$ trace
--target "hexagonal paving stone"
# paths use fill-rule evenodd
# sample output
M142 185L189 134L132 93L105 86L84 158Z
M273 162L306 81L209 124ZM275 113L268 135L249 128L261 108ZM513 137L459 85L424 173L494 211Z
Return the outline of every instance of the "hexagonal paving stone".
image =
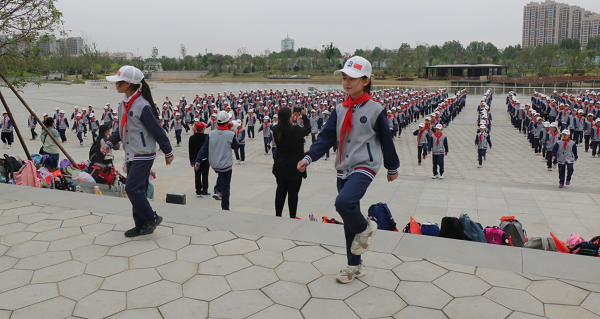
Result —
M580 306L598 315L600 315L600 294L598 293L594 293L592 292L585 300Z
M319 278L307 285L313 298L336 299L343 300L353 295L367 286L363 283L357 280L352 281L351 283L345 284L339 284L335 279L336 275L327 275Z
M282 280L304 284L307 284L312 281L322 276L322 275L311 263L289 262L285 261L275 269L275 270L280 280Z
M272 300L276 303L282 305L298 309L301 309L311 296L306 285L302 284L284 281L278 281L268 286L263 288L262 291Z
M112 247L132 240L131 239L124 236L123 232L114 231L110 231L97 236L93 244L108 246Z
M0 236L16 232L23 231L27 226L27 224L23 223L16 222L14 223L4 225L0 225Z
M11 257L5 256L0 256L0 272L2 272L13 267L19 260L19 259Z
M130 257L130 268L145 268L156 267L176 260L176 253L171 250L159 248L145 253Z
M247 318L250 319L277 319L281 318L292 319L304 319L299 310L297 310L287 307L275 304Z
M35 271L34 275L32 279L31 283L44 283L57 282L80 275L84 272L86 265L80 262L71 260L63 263L41 269Z
M11 209L23 207L30 206L33 204L30 202L17 201L11 200L11 201L0 203L0 210L9 210Z
M437 265L450 271L459 272L472 275L475 274L475 266L470 266L451 263L446 262L434 261L428 260L431 262Z
M128 270L118 274L116 274L106 278L103 283L101 289L107 290L122 291L129 291L146 285L157 281L161 280L161 277L155 269L151 268L147 269L138 269Z
M301 312L305 318L318 319L340 318L349 319L359 319L359 317L349 308L347 304L340 300L333 300L312 298L302 309Z
M261 292L257 290L248 290L244 291L234 291L222 296L215 300L210 302L209 309L209 316L219 318L229 318L233 319L240 318L245 318L272 305L274 303Z
M157 308L146 308L144 309L138 309L126 310L118 313L112 316L108 317L108 319L164 319Z
M159 225L152 234L142 236L134 237L133 240L136 241L154 240L157 239L167 236L172 235L172 228L161 225Z
M92 262L87 265L85 273L92 275L103 277L107 277L112 275L129 269L129 263L128 258L122 257L104 256Z
M0 216L0 225L4 225L18 222L19 220L19 216L4 216ZM1 212L0 214L1 215Z
M72 255L74 260L80 261L86 263L90 262L105 256L109 249L109 247L98 245L90 245L81 247L70 251Z
M8 209L4 209L3 216L20 215L21 215L38 212L41 210L41 206L29 205L25 205L25 203L20 204L16 203L11 206L15 206L15 208ZM1 204L4 205L6 204Z
M199 265L198 273L208 275L218 275L222 276L230 274L234 272L248 267L253 265L246 259L242 256L217 256L217 257L201 263Z
M53 241L74 236L78 235L82 233L80 227L70 227L68 228L59 228L42 232L35 236L33 240L49 241Z
M393 272L397 275L400 280L419 281L430 282L443 275L448 271L438 266L426 261L416 261L414 262L406 262L401 264L393 269Z
M4 255L9 249L11 247L4 245L0 245L0 256Z
M55 241L50 244L48 251L62 251L71 250L86 246L92 244L95 238L95 237L86 234L82 234L71 237Z
M545 307L546 313L546 317L550 319L576 318L587 319L596 319L600 318L600 317L589 311L583 308L575 306L559 305L550 304L546 304Z
M362 318L379 318L395 314L408 305L397 295L391 291L373 287L368 287L344 301Z
M89 211L81 210L65 210L65 211L53 213L47 218L49 219L66 220L84 216L92 215Z
M517 290L499 287L494 287L486 292L483 296L501 305L513 310L536 315L544 316L544 308L542 303L523 290Z
M446 292L454 297L458 297L477 296L481 295L491 288L491 286L476 276L455 272L450 272L432 282Z
M19 258L24 258L36 255L47 251L47 249L50 244L49 242L37 241L28 241L21 244L11 247L4 255Z
M33 223L27 226L26 231L35 232L37 233L60 228L62 221L60 220L42 220L35 223Z
M150 251L159 248L155 241L151 240L146 241L132 241L124 243L111 247L106 255L113 256L130 257Z
M282 252L287 250L296 246L293 241L289 240L272 238L267 237L263 237L257 241L258 246L259 244L260 249L276 251Z
M185 297L187 297L207 301L211 301L231 291L231 289L224 277L218 276L213 276L197 275L186 282L183 286L183 293Z
M24 319L35 318L39 316L43 313L43 319L61 319L70 316L75 306L76 302L62 297L58 297L53 299L47 300L43 302L20 309L14 312L11 318L16 319Z
M431 309L413 306L408 306L392 317L395 319L412 319L416 318L423 319L447 319L447 318L442 311L438 310Z
M318 260L312 263L323 275L336 275L343 269L347 266L347 257L344 255L332 254L324 258Z
M495 287L500 287L523 290L527 288L531 282L531 281L515 273L506 271L488 269L484 268L478 268L476 275L491 285Z
M431 283L421 282L417 282L401 281L396 290L396 293L407 303L412 306L416 306L437 309L441 309L447 305L452 299L452 297Z
M34 270L43 268L71 260L71 256L69 252L47 252L22 259L14 266L14 268L21 269L25 269Z
M361 281L370 286L376 287L380 288L394 291L397 287L399 280L393 273L391 270L389 270L378 268L368 268L367 266L365 276L358 278Z
M268 268L257 266L252 266L229 275L225 277L227 281L233 290L242 290L259 289L279 280L274 270Z
M100 222L102 218L100 216L90 215L86 215L88 216L84 216L66 220L63 222L61 227L79 227L93 224L100 223Z
M56 284L32 284L26 286L14 289L0 294L0 309L15 310L53 298L58 296L58 290Z
M162 277L164 279L178 283L182 284L192 277L197 274L198 268L198 264L181 261L173 261L173 262L160 266L156 268L159 273Z
M362 255L363 263L366 267L378 268L390 270L396 267L403 262L395 256L391 254L386 254L377 252L367 251Z
M58 285L60 293L63 296L76 301L81 299L89 295L99 289L103 281L103 278L89 275L84 274L67 280L61 281Z
M325 249L319 246L299 246L283 252L284 258L286 261L305 262L313 262L320 259L331 255L331 253Z
M584 290L556 280L549 280L547 281L538 281L532 282L526 290L528 292L542 302L546 304L580 305L582 301L586 298L589 293Z
M218 255L215 250L212 246L200 245L189 245L177 251L177 259L180 260L189 262L200 263L215 257Z
M187 236L171 235L169 236L163 237L156 240L156 243L162 248L163 248L176 251L190 244L190 240L191 238Z
M115 225L124 222L131 221L131 217L128 217L110 214L96 213L92 214L98 216L102 217L102 223L112 224Z
M200 234L208 231L208 229L204 227L187 225L178 225L174 227L173 228L173 232L175 235L188 236L192 236Z
M99 290L77 302L73 315L76 316L93 319L97 319L104 318L124 310L126 309L126 293L122 292L107 291Z
M257 244L253 241L242 239L235 239L230 241L216 245L214 247L218 255L239 255L247 253L251 251L257 250L258 248Z
M281 252L276 251L264 250L260 249L243 255L251 262L255 265L270 268L275 268L283 262L283 256Z
M187 298L181 298L166 304L159 307L160 312L165 319L203 318L206 318L208 315L208 303L203 301L196 300Z
M33 232L21 231L22 232L18 232L5 235L0 237L0 244L6 245L9 246L13 246L26 242L30 240L37 235L37 234Z
M507 317L512 311L495 303L481 296L469 297L457 298L451 301L442 311L447 315L449 319L481 318L492 319L502 319Z
M19 215L18 218L19 221L28 224L32 224L45 219L51 214L44 213L38 212L36 213L32 213L23 215Z
M27 285L30 281L33 275L33 271L27 270L10 269L0 273L0 293L11 290L15 288L21 287Z
M237 237L228 231L211 231L192 236L191 240L191 244L211 245L211 246L237 238Z
M83 233L89 235L94 236L98 236L111 231L114 227L114 225L109 224L97 223L99 224L94 224L81 227Z
M129 309L153 307L157 307L176 299L182 297L182 285L164 280L136 289L127 293L127 308Z

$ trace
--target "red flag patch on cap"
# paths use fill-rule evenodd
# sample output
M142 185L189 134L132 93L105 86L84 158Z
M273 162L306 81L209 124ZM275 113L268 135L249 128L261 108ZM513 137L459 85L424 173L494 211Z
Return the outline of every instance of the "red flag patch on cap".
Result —
M117 76L120 76L121 74L120 70L117 74Z
M358 64L359 63L355 63L354 62L353 67L359 70L362 70L362 65Z

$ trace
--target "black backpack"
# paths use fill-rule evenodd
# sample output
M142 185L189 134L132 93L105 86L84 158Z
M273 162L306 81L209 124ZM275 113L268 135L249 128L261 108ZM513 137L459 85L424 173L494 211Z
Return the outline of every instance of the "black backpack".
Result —
M455 217L444 217L442 219L440 232L439 237L471 241L471 240L465 233L462 225L459 219Z
M4 154L5 159L4 162L4 167L6 171L6 176L8 181L12 176L11 174L17 173L20 169L22 166L15 158L10 156L6 154Z
M582 242L570 249L570 253L573 254L583 255L588 256L598 257L599 255L600 246L597 241L595 242Z
M91 147L89 153L89 159L91 164L98 162L102 163L104 160L104 155L101 151L101 144L100 142L101 138L97 138L95 142Z

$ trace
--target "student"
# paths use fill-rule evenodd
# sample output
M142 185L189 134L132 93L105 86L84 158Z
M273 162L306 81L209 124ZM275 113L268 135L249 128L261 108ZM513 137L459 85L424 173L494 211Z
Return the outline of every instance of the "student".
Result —
M83 135L86 129L85 122L81 113L76 114L76 119L73 125L72 130L72 131L76 131L77 137L78 138L80 142L80 146L83 146L83 140L82 133Z
M53 114L53 118L56 124L57 123L59 122L60 114L60 108L58 107L55 108L55 113ZM43 119L42 122L44 121Z
M533 124L533 143L534 153L537 155L542 155L541 150L541 142L543 139L543 134L544 130L543 123L543 118L541 117L537 117L536 121L537 122Z
M44 155L45 154L49 156L49 159L43 164L51 168L56 168L59 163L59 146L50 138L44 129L41 133L42 151L40 155ZM59 133L55 127L55 123L53 118L48 117L43 123L48 129L53 136L57 139L59 138Z
M591 132L594 126L594 115L590 112L587 116L587 118L584 123L584 140L585 152L588 152L589 150L591 136Z
M36 139L38 135L35 131L37 123L37 121L32 114L28 118L28 127L30 128L32 136L31 140L35 140ZM33 113L33 110L32 111Z
M238 162L238 164L242 165L245 164L245 158L246 130L243 126L242 120L239 119L235 122L237 122L237 127L234 131L236 136L236 138L239 144L239 150L237 149L234 150L235 155Z
M90 151L90 162L92 163L96 162L101 163L106 165L113 164L114 157L113 150L118 150L120 147L120 143L110 148L108 152L104 153L100 152L96 153L95 149L101 150L108 140L110 136L111 132L111 128L108 124L103 124L99 126L98 135L97 146L95 142Z
M95 114L93 113L92 112L89 116L90 120L89 119L90 130L92 134L92 138L93 138L92 144L95 143L97 135L98 130L100 125L99 126L99 121L95 118Z
M595 120L595 125L591 130L591 141L592 157L595 159L596 155L600 156L600 118L599 118Z
M271 131L270 126L271 128L269 117L265 116L264 121L264 122L261 126L258 131L258 133L263 132L263 136L265 149L265 155L268 155L268 153L271 148L270 144L271 142Z
M310 124L310 131L311 135L312 143L316 143L316 136L319 130L319 122L320 118L317 115L317 114L316 110L311 110L311 117L308 119Z
M220 111L217 115L218 125L218 129L210 132L207 137L202 147L198 153L195 160L195 170L199 170L202 161L208 160L209 164L218 175L213 196L217 200L221 200L221 204L222 210L229 210L230 186L232 171L233 159L231 150L239 147L235 134L231 130L232 124L230 121L230 115L225 111Z
M116 82L117 91L124 94L124 101L119 105L118 114L121 121L118 128L112 134L101 150L105 154L119 142L123 142L123 148L125 152L125 160L127 164L127 175L126 192L132 205L133 216L135 223L135 227L125 232L125 237L134 237L142 235L151 234L162 221L161 217L154 212L148 201L146 194L150 172L156 156L157 143L164 154L166 165L170 165L174 158L169 140L165 132L159 125L156 109L148 101L153 101L149 86L145 81L142 71L132 66L122 66L117 75L107 77L107 81Z
M66 131L69 128L69 124L67 118L63 115L65 114L64 110L60 110L60 115L58 121L58 130L61 140L62 143L67 142Z
M546 155L547 167L548 171L552 171L553 165L555 169L557 164L556 159L553 159L553 149L556 144L560 139L560 133L558 132L557 125L554 121L549 125L550 129L547 134L545 139L546 149Z
M204 132L206 124L199 122L194 125L194 133L189 139L189 154L190 166L194 167L196 159L196 156L202 147L205 141L207 136ZM209 165L208 161L202 161L198 170L194 170L195 174L195 189L197 197L206 197L211 195L208 192L208 183Z
M413 136L417 136L418 156L418 164L420 167L421 163L421 158L426 159L427 152L428 146L428 141L430 138L428 132L425 127L425 123L420 123L417 130L413 132Z
M478 168L482 168L482 160L485 160L486 156L486 152L489 146L490 150L492 148L492 144L491 142L490 135L486 132L486 128L487 129L485 125L482 125L479 127L480 131L476 134L475 145L477 146L478 150L478 161L479 163Z
M109 128L112 128L113 120L113 115L110 109L110 104L107 103L105 107L104 105L104 112L102 115L101 120L104 122L102 123L108 125Z
M443 179L444 167L444 156L447 156L448 152L448 148L447 137L443 133L443 128L442 124L438 124L435 126L436 132L431 136L428 148L429 154L432 154L433 170L433 174L432 179ZM439 176L438 173L438 165L439 167Z
M175 129L176 140L177 142L176 147L180 147L182 130L183 130L184 126L183 120L182 120L179 112L178 112L176 113L175 114L175 118L172 123L170 128L171 130Z
M578 109L580 110L573 109L573 116L571 119L572 128L571 129L573 132L573 139L575 143L579 145L583 140L583 136L585 125L586 118L583 116L584 112L583 109Z
M562 136L562 140L556 143L553 148L553 159L556 159L558 163L559 175L559 188L563 188L565 184L565 169L567 170L566 185L570 185L571 178L574 171L574 162L578 160L577 150L577 146L575 142L570 139L570 134L569 130L563 130L561 134Z
M8 148L10 149L14 140L13 133L13 126L11 121L6 111L2 112L3 117L2 121L0 125L2 129L1 134L1 139L4 144L5 148L8 143Z
M338 174L337 182L338 194L335 203L336 209L344 222L348 267L338 274L336 281L340 283L348 283L366 274L360 255L367 251L371 244L371 240L377 229L377 223L372 220L366 220L360 209L360 202L383 162L386 169L388 183L398 178L399 161L388 125L386 113L381 105L371 100L371 64L364 58L356 56L346 61L342 70L338 70L334 74L342 74L342 86L348 97L343 104L336 107L322 129L315 144L311 145L303 160L298 163L297 167L300 172L305 172L308 165L322 157L329 148L339 143L335 164Z

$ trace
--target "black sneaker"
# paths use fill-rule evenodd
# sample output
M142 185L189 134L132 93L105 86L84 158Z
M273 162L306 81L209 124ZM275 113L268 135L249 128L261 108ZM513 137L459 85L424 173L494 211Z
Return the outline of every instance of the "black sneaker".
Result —
M163 218L158 215L154 212L155 213L155 217L144 224L139 231L140 235L145 235L153 233L157 226L162 222Z
M125 237L135 237L140 236L140 231L141 227L137 227L137 226L133 228L128 230L124 233L125 235Z

